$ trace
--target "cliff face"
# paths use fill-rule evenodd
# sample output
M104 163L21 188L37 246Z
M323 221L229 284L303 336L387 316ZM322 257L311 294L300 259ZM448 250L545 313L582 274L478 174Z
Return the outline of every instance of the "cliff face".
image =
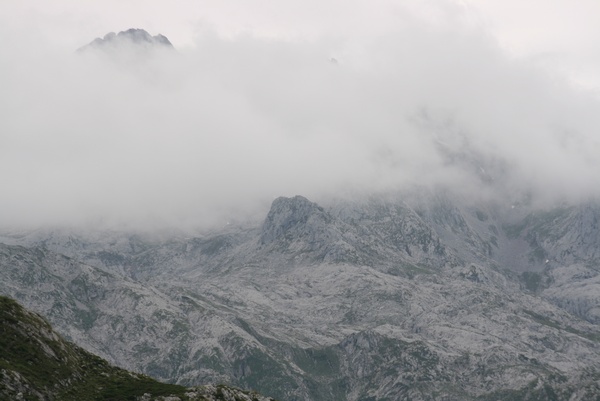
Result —
M597 386L600 358L598 283L598 206L593 203L541 210L521 205L475 204L442 193L424 197L390 196L320 205L302 197L276 199L262 224L251 227L233 227L196 237L108 232L51 230L5 235L0 250L0 292L12 296L50 319L62 334L117 364L158 378L188 385L210 382L225 382L271 394L281 399L318 400L411 399L415 400L522 399L594 399L599 393Z

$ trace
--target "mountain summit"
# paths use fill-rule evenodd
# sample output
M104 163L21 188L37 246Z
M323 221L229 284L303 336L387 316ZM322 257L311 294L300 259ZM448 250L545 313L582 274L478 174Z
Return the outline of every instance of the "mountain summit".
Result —
M160 48L171 49L175 49L166 36L160 34L153 36L143 29L138 29L132 28L118 33L111 32L107 34L102 38L97 38L88 44L78 49L79 52L93 49L112 50L121 47L126 47L133 46L137 48L156 49Z

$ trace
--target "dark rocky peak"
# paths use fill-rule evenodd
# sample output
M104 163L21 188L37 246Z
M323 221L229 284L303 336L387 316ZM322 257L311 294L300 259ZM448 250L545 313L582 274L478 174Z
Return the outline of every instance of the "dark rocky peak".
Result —
M301 196L295 196L291 198L281 197L274 200L270 210L262 226L260 244L268 244L278 239L293 236L301 233L306 230L307 225L323 226L331 222L332 218L324 209L315 203Z
M145 48L150 49L157 48L172 49L174 48L168 38L161 34L154 36L150 35L146 30L132 28L118 33L111 32L107 34L102 38L97 38L87 45L78 49L79 52L94 49L110 50L128 46L134 46L137 48Z
M320 262L333 263L367 264L368 258L360 256L358 247L360 241L356 234L356 230L332 215L322 207L301 196L296 196L292 198L279 198L275 200L263 224L258 244L269 255L282 255L295 263L316 263Z

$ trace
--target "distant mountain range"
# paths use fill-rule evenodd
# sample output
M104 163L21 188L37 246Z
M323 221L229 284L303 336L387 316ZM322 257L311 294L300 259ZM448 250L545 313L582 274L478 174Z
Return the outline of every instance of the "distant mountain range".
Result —
M181 385L218 382L255 389L283 400L524 400L537 399L594 400L600 398L600 291L600 205L592 202L541 209L525 203L477 202L442 191L417 191L332 202L323 207L301 196L276 199L262 224L228 227L199 235L58 229L5 233L0 244L0 293L9 295L46 317L69 339L121 366Z

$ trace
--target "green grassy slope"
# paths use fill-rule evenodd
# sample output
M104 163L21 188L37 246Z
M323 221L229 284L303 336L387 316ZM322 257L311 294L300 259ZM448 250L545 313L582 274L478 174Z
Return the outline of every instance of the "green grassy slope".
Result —
M223 386L212 386L189 388L171 384L161 383L147 376L134 373L112 366L104 360L62 339L42 317L25 309L12 299L0 295L0 400L35 400L78 401L99 400L112 401L150 399L143 394L150 394L152 399L159 399L163 396L178 397L181 401L190 400L230 399L241 400L271 400L254 393L249 393Z

